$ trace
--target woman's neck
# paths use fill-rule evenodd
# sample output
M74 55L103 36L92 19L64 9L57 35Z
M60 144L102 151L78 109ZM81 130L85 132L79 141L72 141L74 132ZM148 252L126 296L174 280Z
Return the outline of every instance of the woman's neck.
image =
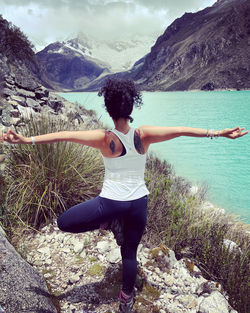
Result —
M125 134L128 133L128 132L130 128L129 124L129 120L125 118L120 118L117 120L113 120L115 127L115 129Z

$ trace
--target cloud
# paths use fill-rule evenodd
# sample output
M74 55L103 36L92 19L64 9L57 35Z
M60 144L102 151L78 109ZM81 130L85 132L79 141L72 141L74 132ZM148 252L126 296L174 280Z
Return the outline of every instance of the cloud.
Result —
M37 46L42 46L57 40L62 40L80 31L87 34L100 38L120 38L137 34L143 35L150 34L155 34L156 37L160 35L173 20L186 12L195 11L207 5L212 4L213 0L193 0L189 1L181 0L90 0L6 0L0 0L1 11L4 17L19 27L31 40Z

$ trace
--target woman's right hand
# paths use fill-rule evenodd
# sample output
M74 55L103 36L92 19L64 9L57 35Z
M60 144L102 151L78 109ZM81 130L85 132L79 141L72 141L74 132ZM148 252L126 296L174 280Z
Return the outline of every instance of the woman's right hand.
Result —
M11 130L9 130L4 134L3 135L3 140L11 144L22 144L27 143L25 139L27 138L23 136L18 134L17 133L10 129Z

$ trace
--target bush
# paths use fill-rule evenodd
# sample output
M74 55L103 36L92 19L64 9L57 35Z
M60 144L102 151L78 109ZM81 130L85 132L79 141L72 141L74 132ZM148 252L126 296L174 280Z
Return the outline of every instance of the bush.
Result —
M190 191L190 184L183 179L174 175L172 167L164 161L162 162L157 158L150 156L147 161L146 179L147 185L150 191L148 210L148 219L144 241L151 246L159 245L163 243L175 251L177 258L187 257L192 259L202 270L207 279L211 279L219 282L228 293L231 305L241 313L247 313L250 306L249 297L250 260L249 245L249 226L240 222L234 217L227 214L222 214L216 209L205 210L201 208L205 192L202 187L195 196ZM224 239L228 239L233 241L238 244L239 249L231 250L225 246Z
M103 168L100 154L92 149L82 145L66 142L59 142L59 143L35 145L8 145L6 153L8 156L6 164L6 174L7 186L6 203L8 210L5 211L4 224L8 231L13 230L20 224L27 225L37 228L50 221L67 208L97 195L100 191ZM68 129L71 127L65 123L43 117L39 120L31 119L30 123L19 131L26 136L42 134Z

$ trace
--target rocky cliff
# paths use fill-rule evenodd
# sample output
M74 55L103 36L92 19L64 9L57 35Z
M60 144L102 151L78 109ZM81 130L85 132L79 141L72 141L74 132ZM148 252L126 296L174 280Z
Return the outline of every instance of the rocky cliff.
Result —
M136 72L129 75L128 76L134 79L141 88L145 90L179 90L202 89L208 90L233 88L238 89L250 88L250 2L247 0L236 1L232 0L219 0L214 5L196 13L186 13L181 17L175 20L158 39L156 43L152 48L150 53L146 57L144 63Z
M48 78L45 70L39 61L32 49L32 45L21 31L16 27L4 19L0 15L0 131L8 127L15 127L25 124L29 119L30 115L37 116L41 114L48 114L68 120L74 123L85 122L90 122L86 120L86 110L76 106L68 102L51 91L54 86Z
M21 88L27 89L34 89L41 85L43 85L49 88L54 88L53 84L47 77L45 69L41 65L33 50L33 47L25 35L15 26L0 16L0 89L1 87L0 93L6 96L8 96L13 83L14 83Z

